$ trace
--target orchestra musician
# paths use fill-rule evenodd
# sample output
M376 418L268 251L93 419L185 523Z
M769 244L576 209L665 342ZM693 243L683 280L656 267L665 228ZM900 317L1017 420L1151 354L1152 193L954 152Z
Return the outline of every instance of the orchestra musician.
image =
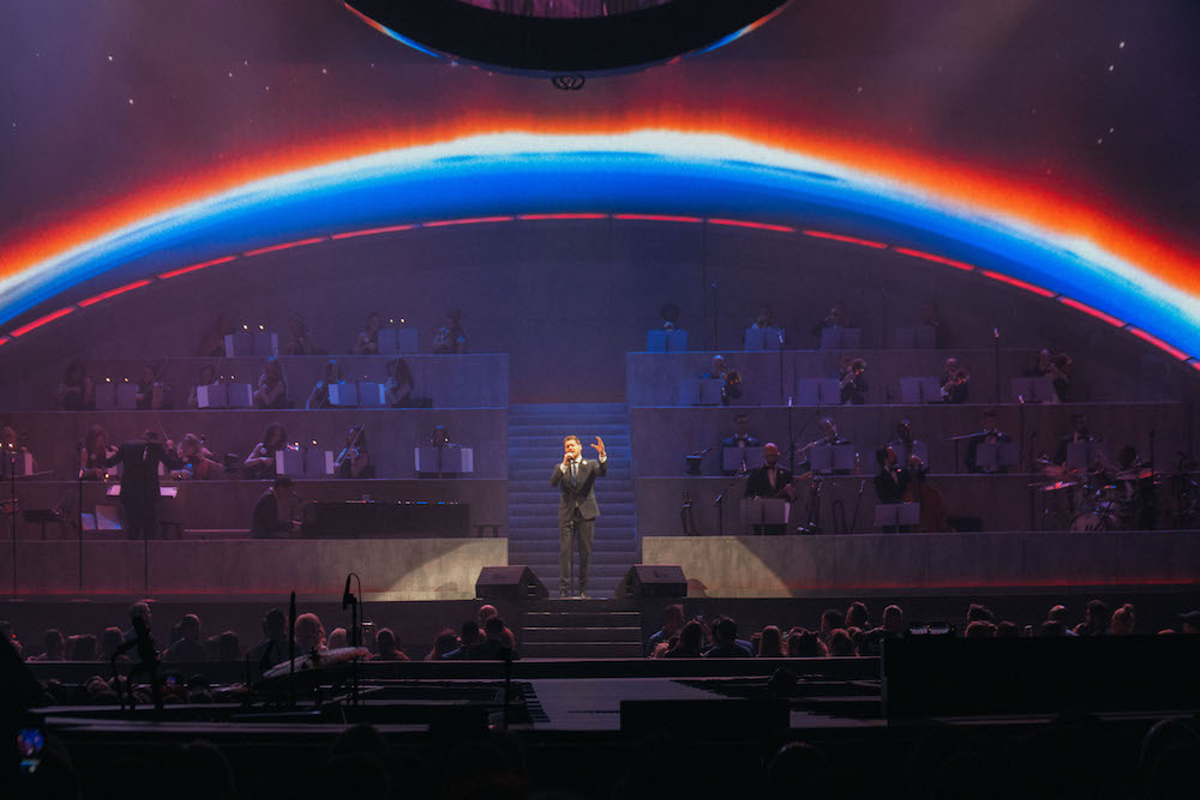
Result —
M723 356L718 354L713 357L709 371L700 375L700 379L718 379L723 381L721 393L721 400L723 405L729 405L731 400L742 397L740 385L742 379L739 372L729 367Z
M216 382L215 369L212 364L203 364L199 370L197 383L191 388L187 402L189 408L199 408L198 389L202 386L211 386Z
M243 467L247 478L252 479L273 478L276 474L276 459L275 454L287 446L286 432L281 424L277 422L273 422L266 427L261 441L255 445L243 463Z
M765 304L761 306L754 322L750 327L753 330L772 329L777 327L773 314L772 306Z
M679 306L673 303L665 303L660 310L660 314L662 321L660 328L662 330L672 331L677 329L680 315L680 310Z
M825 316L814 325L813 330L814 337L820 342L822 334L826 329L835 329L845 327L846 323L846 307L844 302L838 301L833 304L827 312Z
M803 456L804 460L800 469L805 472L811 471L811 462L810 455L813 448L819 446L829 446L851 444L849 440L839 435L836 425L831 418L822 418L818 424L822 437L809 443L798 450L798 455ZM834 470L834 474L849 474L849 469Z
M211 480L220 476L224 470L224 466L213 459L213 454L205 445L204 439L192 433L188 433L181 440L179 444L179 456L183 466L171 473L172 477L177 480Z
M12 425L4 425L0 430L0 476L6 479L12 477L13 462L18 458L22 457L30 452L26 446L22 443L17 431ZM30 456L31 466L30 472L38 471L36 459Z
M252 513L251 538L277 538L293 530L292 514L297 498L294 481L289 476L281 475L276 477L272 483L256 501Z
M1157 498L1155 488L1155 474L1152 463L1141 461L1134 445L1126 444L1119 449L1113 472L1106 474L1104 483L1116 485L1119 493L1118 513L1122 523L1137 530L1154 530L1157 522Z
M1054 463L1061 466L1065 469L1068 468L1069 453L1069 445L1073 444L1086 443L1097 445L1093 454L1092 463L1088 464L1088 468L1102 469L1106 466L1107 462L1101 449L1102 439L1090 431L1087 415L1083 411L1072 414L1073 431L1061 439L1054 458Z
M980 444L990 444L1010 442L1011 438L1008 434L998 429L998 414L996 410L988 408L982 412L982 427L980 431L970 437L967 442L964 465L968 473L978 474L993 472L990 468L980 467L977 462L978 448ZM1007 472L1007 467L999 466L995 471L999 473Z
M467 339L461 323L462 314L460 310L448 311L446 324L435 332L431 349L434 354L465 354L467 350Z
M305 356L318 355L312 343L306 321L301 314L295 312L288 320L290 339L284 349L284 354L288 356Z
M278 409L287 407L287 388L283 373L282 365L278 358L272 357L265 364L256 389L253 395L255 407L261 409Z
M374 478L375 470L371 462L365 426L360 424L352 426L348 429L346 437L346 444L335 460L334 473L337 477L346 478L367 479Z
M760 446L760 440L751 434L747 415L739 412L735 417L735 433L722 441L722 448L738 447L743 449ZM725 474L732 475L736 471L725 471Z
M147 429L142 439L125 441L103 464L106 469L121 464L121 477L120 500L123 511L125 528L130 539L152 539L157 533L157 510L160 493L158 469L160 463L170 470L177 470L183 467L174 449L174 442L169 439L164 443L158 431Z
M322 377L314 386L306 403L306 410L327 409L332 407L330 399L330 385L344 383L340 367L336 359L329 359L325 365Z
M83 361L79 359L72 359L67 366L63 382L58 389L59 402L62 410L88 410L95 408L95 388L94 381L86 372Z
M951 357L946 359L941 380L941 395L943 403L958 404L966 403L969 395L969 373L960 364L956 358Z
M387 401L391 407L411 407L413 403L412 393L415 386L415 381L411 370L405 359L398 356L387 366L388 377L384 385Z
M792 473L778 464L780 452L775 443L763 444L763 465L751 471L747 480L744 494L745 498L783 499L790 503L795 501L795 489L792 483L793 479ZM766 534L780 534L785 532L787 525L764 525L762 532Z
M233 334L236 329L229 321L227 315L221 314L216 319L214 327L203 338L199 350L199 355L208 358L221 358L225 356L225 335Z
M89 427L80 450L80 480L98 481L108 479L109 473L104 464L115 454L117 448L109 444L108 435L104 428L96 423Z
M378 335L381 328L381 318L377 312L371 312L368 316L365 330L359 333L352 350L352 355L377 355L379 352Z
M1035 365L1029 374L1030 377L1048 377L1052 379L1055 395L1055 402L1066 402L1071 383L1068 371L1072 363L1070 356L1064 352L1052 355L1049 349L1042 349L1038 351Z
M866 402L867 382L865 378L866 361L861 358L855 358L848 355L843 356L839 379L840 402L842 405L849 404L861 405Z
M873 481L879 504L897 504L910 501L912 497L910 490L914 479L919 480L924 471L924 464L915 456L910 456L908 461L901 461L895 448L889 445L879 448L876 452L877 471ZM909 526L884 526L884 532L902 532L908 530Z
M138 382L135 397L137 410L158 410L167 407L166 396L166 385L159 379L157 369L152 365L146 365Z
M597 461L583 459L581 442L577 436L569 435L563 439L564 455L562 461L555 467L551 477L551 485L560 489L560 498L558 510L558 523L560 531L559 578L561 597L568 597L573 588L573 550L578 549L579 555L578 597L585 598L588 578L588 567L593 546L595 520L600 513L593 489L595 480L607 474L607 455L604 443L598 435L592 448L597 451Z

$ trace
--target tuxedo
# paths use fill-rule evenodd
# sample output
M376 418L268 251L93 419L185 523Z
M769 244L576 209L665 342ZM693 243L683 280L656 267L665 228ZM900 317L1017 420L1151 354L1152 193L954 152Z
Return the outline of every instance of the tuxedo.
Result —
M159 462L173 470L182 469L184 465L173 450L167 448L161 443L138 439L124 442L113 454L104 460L104 467L108 468L120 463L122 467L120 498L124 512L124 521L129 539L153 538L157 531L157 509L160 493L158 470Z
M765 498L786 497L783 493L784 487L791 484L793 477L791 472L777 464L775 468L775 481L772 486L770 468L766 464L751 471L749 474L745 489L745 498L752 498L760 497Z
M586 592L588 569L593 544L595 519L601 514L594 493L594 480L607 474L606 458L598 461L580 458L568 465L556 465L551 477L551 485L560 489L558 520L560 531L560 591L570 592L573 576L573 549L577 547L579 552L579 587L581 594Z

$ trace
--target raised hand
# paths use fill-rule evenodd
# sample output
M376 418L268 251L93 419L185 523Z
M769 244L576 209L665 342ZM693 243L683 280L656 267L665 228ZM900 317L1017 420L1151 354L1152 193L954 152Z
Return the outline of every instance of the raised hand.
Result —
M595 444L590 445L593 449L597 451L598 456L603 457L606 455L605 445L604 444L601 437L597 436Z

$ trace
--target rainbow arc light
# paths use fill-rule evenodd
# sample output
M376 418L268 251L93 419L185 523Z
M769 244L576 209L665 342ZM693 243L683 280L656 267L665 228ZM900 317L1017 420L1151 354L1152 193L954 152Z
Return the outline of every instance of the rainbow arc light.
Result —
M992 209L840 162L731 135L647 129L617 134L496 133L462 137L435 144L383 150L280 173L165 210L99 236L36 263L8 269L0 284L0 324L37 313L0 337L0 344L105 300L204 269L291 249L364 237L467 225L546 224L563 220L609 220L623 224L701 224L737 227L774 235L807 236L896 256L897 269L910 260L976 273L983 279L1030 292L1121 328L1181 359L1200 353L1200 299L1189 287L1082 237L1064 235L1011 212Z

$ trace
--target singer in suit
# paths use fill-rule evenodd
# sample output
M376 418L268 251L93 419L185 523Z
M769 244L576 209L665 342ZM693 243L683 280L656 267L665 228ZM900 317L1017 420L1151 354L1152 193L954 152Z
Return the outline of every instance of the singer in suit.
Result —
M579 597L586 597L588 569L593 543L595 520L600 513L593 489L596 478L605 476L607 471L607 457L604 443L599 436L591 447L597 451L597 461L582 459L582 446L578 436L570 435L563 440L564 459L555 467L551 477L551 485L560 489L558 520L560 531L560 597L569 597L572 590L573 574L573 551L577 546L579 553Z
M157 431L147 429L143 439L126 441L110 456L104 460L105 469L118 464L122 465L120 499L123 510L125 528L129 539L152 539L157 532L157 510L160 493L158 467L160 463L173 470L182 469L184 465L176 453L173 442L169 440L164 445Z

